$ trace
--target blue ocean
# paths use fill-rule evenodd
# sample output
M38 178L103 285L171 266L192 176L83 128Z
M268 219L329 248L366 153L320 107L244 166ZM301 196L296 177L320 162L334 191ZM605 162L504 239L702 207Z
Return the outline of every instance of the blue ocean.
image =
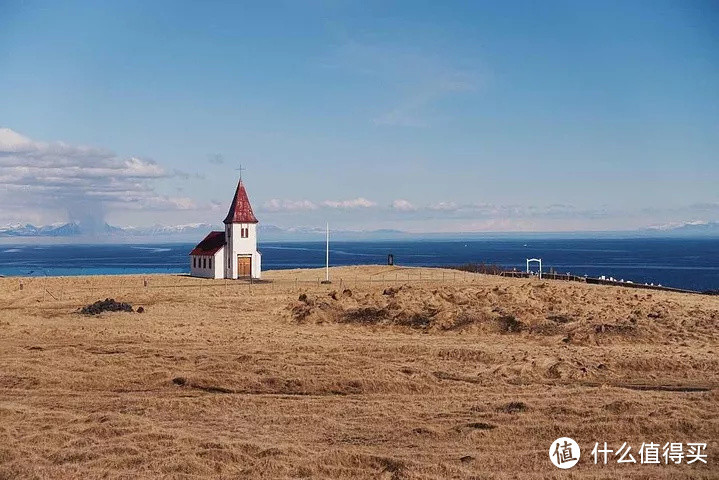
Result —
M388 254L393 253L395 264L407 266L444 266L483 262L509 268L525 269L525 259L533 257L542 258L544 270L596 277L604 275L640 283L650 283L695 290L719 289L719 239L634 238L630 239L503 239L434 241L338 241L331 244L330 264L335 265L386 264ZM0 245L0 276L59 276L104 274L189 273L188 253L194 244L173 244L70 245ZM325 245L321 242L288 243L259 243L264 270L277 269L323 267L325 259Z

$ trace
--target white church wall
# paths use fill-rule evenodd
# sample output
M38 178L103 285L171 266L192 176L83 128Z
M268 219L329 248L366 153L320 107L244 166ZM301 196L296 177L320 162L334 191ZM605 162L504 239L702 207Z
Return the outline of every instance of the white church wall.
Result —
M191 275L194 276L208 278L213 278L213 270L209 266L209 260L214 257L210 256L194 255L190 258ZM214 261L213 266L214 268Z
M232 232L232 237L231 239L234 251L240 254L244 253L247 254L255 251L256 249L257 238L256 233L256 224L231 224ZM246 238L242 238L241 234L242 232L242 228L248 228L248 235Z
M253 255L252 262L252 277L256 279L261 279L261 255L259 251L255 251Z
M214 279L224 278L224 248L222 248L213 255L194 255L190 256L190 275L205 278L216 278Z
M224 274L225 256L224 254L225 248L221 248L215 253L213 262L212 271L213 278L218 279L224 278Z
M230 254L229 258L224 258L225 274L226 278L238 279L238 274L237 256L252 255L252 261L251 274L253 278L260 278L261 272L261 258L256 248L257 239L256 224L239 223L235 224L226 225L226 233L230 233L227 243L227 249ZM242 228L247 228L247 237L242 238Z

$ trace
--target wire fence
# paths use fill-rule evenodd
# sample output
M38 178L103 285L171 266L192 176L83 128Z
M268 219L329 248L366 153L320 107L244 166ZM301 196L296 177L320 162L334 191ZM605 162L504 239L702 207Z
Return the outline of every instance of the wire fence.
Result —
M278 278L270 278L258 280L246 279L210 279L191 277L186 275L168 276L170 275L79 277L40 277L4 278L3 282L6 289L14 290L14 297L33 296L42 295L37 301L60 301L86 296L82 294L100 294L111 297L131 292L143 291L148 293L178 290L195 293L224 291L230 294L245 293L264 293L320 290L325 291L356 287L362 285L396 285L409 283L416 284L463 284L479 282L479 276L473 273L457 271L451 272L407 269L407 270L369 275L343 275L333 276L330 283L324 283L325 277L309 275L305 272L294 275L283 275Z
M1 279L4 291L14 291L12 297L33 297L37 302L79 300L93 295L105 298L122 297L132 292L161 293L166 294L173 291L182 291L192 295L211 292L215 295L242 295L342 290L364 285L389 286L404 284L446 284L461 285L487 283L487 273L481 274L458 270L405 268L400 267L372 274L341 274L332 277L329 284L323 282L326 277L305 271L294 274L272 273L262 280L242 279L209 279L193 277L186 275L128 275L89 277L22 277ZM649 286L637 284L626 285L571 275L543 274L543 280L574 281L646 288L687 293L701 293L667 287ZM515 277L537 280L537 276L519 272L509 275L505 271L494 276Z

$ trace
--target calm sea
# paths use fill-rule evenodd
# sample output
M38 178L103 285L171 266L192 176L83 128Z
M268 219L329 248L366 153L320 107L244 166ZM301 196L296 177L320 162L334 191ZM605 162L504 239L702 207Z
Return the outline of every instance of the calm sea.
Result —
M542 258L545 272L552 268L559 272L593 276L605 275L620 279L698 290L719 289L719 239L555 239L521 240L495 239L464 241L392 241L334 242L331 246L330 265L385 264L389 253L393 253L396 265L419 266L455 265L471 262L483 262L524 270L526 258ZM0 245L0 275L19 276L160 273L185 273L189 271L188 253L193 244L173 244L121 245ZM259 247L263 256L263 270L324 266L324 244L320 242L300 243L262 243Z

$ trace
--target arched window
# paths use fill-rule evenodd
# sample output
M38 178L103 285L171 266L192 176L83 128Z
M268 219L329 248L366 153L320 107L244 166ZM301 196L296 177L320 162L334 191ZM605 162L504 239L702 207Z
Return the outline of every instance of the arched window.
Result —
M212 257L210 257L209 260L209 268L212 269Z
M205 257L203 257L203 268L207 268L207 258Z
M193 268L196 268L196 257L194 256L192 257L193 263Z

